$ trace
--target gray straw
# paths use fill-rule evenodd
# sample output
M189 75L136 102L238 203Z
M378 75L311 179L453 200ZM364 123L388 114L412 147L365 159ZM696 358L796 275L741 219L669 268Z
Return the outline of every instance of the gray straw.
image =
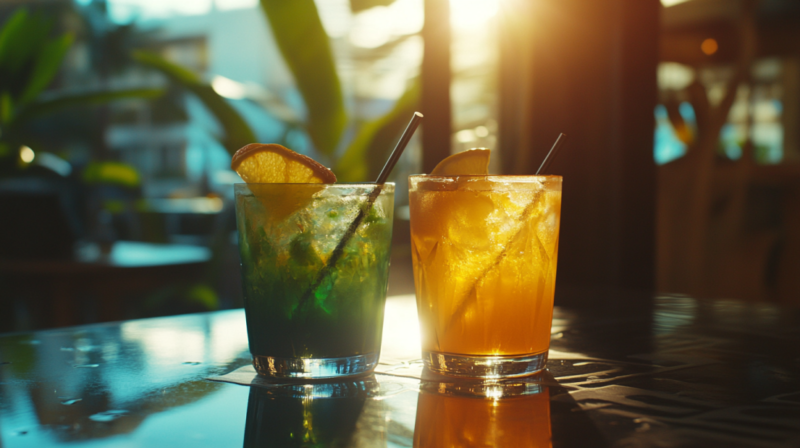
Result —
M546 156L536 173L536 176L540 174L548 168L554 158L554 156L558 149L562 147L567 137L565 133L560 133L556 141Z
M444 331L448 331L458 318L466 312L467 307L472 304L468 301L472 297L477 298L476 289L479 283L493 270L499 266L501 261L505 258L510 249L523 234L523 227L520 227L495 259L493 263L485 269L477 279L473 282L471 287L464 299L459 303L455 312L451 314L451 318ZM566 134L560 133L556 141L546 156L536 173L538 175L550 165L557 150L563 146L566 140ZM520 219L524 221L525 218L530 215L537 202L538 195L527 205L520 216ZM438 333L436 336L438 341Z

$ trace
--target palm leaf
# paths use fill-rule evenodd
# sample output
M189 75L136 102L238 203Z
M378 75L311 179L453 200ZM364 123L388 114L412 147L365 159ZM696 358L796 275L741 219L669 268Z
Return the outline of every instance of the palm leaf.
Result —
M331 155L335 152L345 128L347 120L341 88L328 38L320 20L314 0L261 0L260 3L269 23L279 50L293 75L298 89L305 103L308 115L306 129L317 150L325 154Z
M29 16L25 9L20 9L6 22L0 35L0 83L18 98L28 81L30 70L41 50L48 40L48 36L52 27L52 21L45 19L38 15Z
M374 181L394 145L395 141L401 133L407 123L409 118L418 107L420 92L419 82L415 81L398 100L391 111L378 119L365 123L345 152L335 165L334 170L339 181L346 182Z
M25 53L25 47L21 45L18 40L23 36L30 21L29 16L26 10L20 8L7 20L0 31L0 68L7 74L16 71L21 64L22 59L21 55Z
M65 55L73 41L73 36L66 34L58 38L45 44L39 54L33 67L32 72L25 88L19 100L19 105L24 105L34 100L51 82L57 73Z
M186 69L170 62L156 54L137 50L133 55L134 59L161 72L174 82L182 86L197 96L203 103L215 116L224 130L225 136L221 144L232 154L241 147L256 141L255 135L250 127L237 111L222 97L214 91L211 86L201 81L197 75Z
M145 99L150 99L158 97L165 92L161 89L124 89L126 90L90 92L86 93L60 95L57 97L38 101L26 107L13 119L16 126L32 119L64 109L92 105L104 104L115 100L136 98Z

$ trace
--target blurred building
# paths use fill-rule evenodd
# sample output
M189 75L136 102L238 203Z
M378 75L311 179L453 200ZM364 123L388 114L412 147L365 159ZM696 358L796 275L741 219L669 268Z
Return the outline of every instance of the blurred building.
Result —
M221 10L211 7L207 13L195 15L173 15L169 17L138 20L135 25L144 32L151 32L152 40L148 49L159 53L167 59L199 75L202 79L211 83L217 93L227 98L253 129L261 141L275 141L287 130L283 120L298 121L298 115L288 104L297 101L291 77L284 65L260 11L253 8ZM108 130L107 140L120 159L137 167L143 176L143 192L146 197L195 196L212 191L228 195L229 184L239 178L229 168L230 156L216 138L222 131L200 101L191 95L183 92L170 99L178 104L133 102L116 106L114 111L120 119ZM165 85L166 79L141 68L128 71L114 81L121 85ZM170 106L178 112L170 114Z

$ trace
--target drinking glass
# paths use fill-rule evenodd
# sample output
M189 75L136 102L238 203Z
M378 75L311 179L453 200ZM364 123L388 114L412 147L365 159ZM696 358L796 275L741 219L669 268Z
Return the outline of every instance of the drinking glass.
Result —
M394 184L383 184L380 195L370 197L376 184L235 184L236 211L242 270L242 279L249 346L257 372L265 376L287 378L332 378L359 375L373 370L379 358L390 254L393 216ZM363 215L356 228L351 228L359 213Z
M549 347L557 262L562 179L558 176L442 176L416 175L409 177L412 255L422 342L423 362L431 371L442 374L469 377L496 378L530 375L545 368Z

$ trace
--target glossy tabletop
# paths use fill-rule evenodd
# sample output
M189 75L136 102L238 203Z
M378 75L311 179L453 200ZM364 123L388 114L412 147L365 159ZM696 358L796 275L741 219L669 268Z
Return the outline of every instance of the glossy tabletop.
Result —
M464 382L420 373L418 329L413 296L389 298L380 373L348 381L272 387L247 386L206 380L245 367L250 363L243 312L239 310L76 327L31 333L0 335L0 447L95 446L132 447L188 446L197 447L257 446L460 447L484 446L551 447L795 447L800 446L800 312L766 305L665 296L647 300L555 309L549 368L543 375L498 383Z

